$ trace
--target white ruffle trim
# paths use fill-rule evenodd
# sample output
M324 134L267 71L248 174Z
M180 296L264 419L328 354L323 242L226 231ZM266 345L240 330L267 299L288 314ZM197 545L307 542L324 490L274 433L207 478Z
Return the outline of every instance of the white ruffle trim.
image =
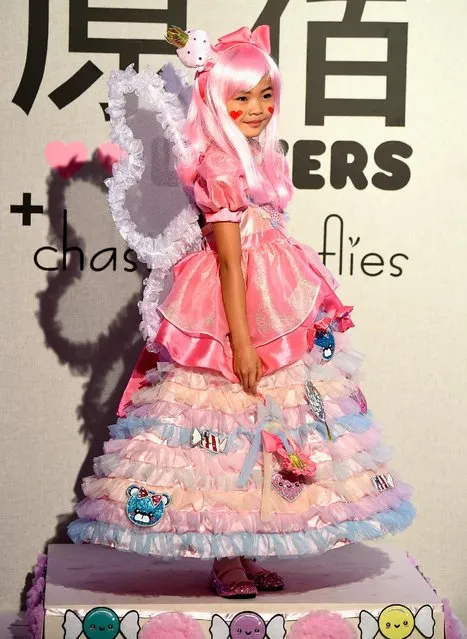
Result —
M135 251L139 260L147 264L151 271L150 276L146 279L143 299L138 305L142 316L141 329L145 338L151 343L157 333L161 318L156 311L166 276L174 265L186 254L200 249L202 236L198 221L199 211L189 204L170 222L164 232L154 237L139 232L126 205L126 193L129 188L140 181L145 169L142 140L134 138L133 133L126 121L126 94L133 93L145 100L154 113L177 157L184 159L191 153L181 134L186 117L178 94L166 91L164 81L150 66L138 74L131 63L125 70L113 70L108 80L109 94L109 105L107 110L111 124L111 139L126 153L113 166L113 177L104 181L109 190L107 198L112 216L120 233L129 246ZM168 64L164 70L168 82L176 82L178 72ZM180 97L183 101L184 77L179 76Z

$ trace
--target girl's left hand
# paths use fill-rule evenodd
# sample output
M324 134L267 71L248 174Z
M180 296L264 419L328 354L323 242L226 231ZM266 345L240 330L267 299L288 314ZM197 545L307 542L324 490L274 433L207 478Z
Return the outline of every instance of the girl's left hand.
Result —
M245 392L255 394L257 393L257 388L256 386L263 374L262 364L253 346L251 344L234 347L234 358L233 365L234 371L243 387Z

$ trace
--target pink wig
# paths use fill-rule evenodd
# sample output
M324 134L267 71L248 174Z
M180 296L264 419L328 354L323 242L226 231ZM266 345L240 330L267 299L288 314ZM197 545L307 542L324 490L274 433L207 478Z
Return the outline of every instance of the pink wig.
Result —
M193 152L190 163L184 164L179 162L176 167L180 178L186 188L192 187L196 177L200 154L204 153L209 145L213 144L227 153L237 157L243 166L248 190L254 202L259 192L266 192L270 197L270 201L284 209L293 194L293 189L277 134L278 119L280 111L280 99L281 83L279 70L273 59L264 51L251 43L235 44L220 54L218 59L210 71L197 75L194 82L193 93L184 134ZM226 105L227 101L239 93L248 91L255 87L265 75L270 77L274 96L274 112L270 121L259 137L261 152L261 167L269 182L263 178L255 163L249 142L228 114Z

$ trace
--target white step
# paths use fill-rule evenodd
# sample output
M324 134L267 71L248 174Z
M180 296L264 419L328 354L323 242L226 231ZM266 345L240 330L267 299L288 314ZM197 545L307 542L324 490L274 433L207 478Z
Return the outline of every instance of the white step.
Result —
M422 606L430 605L435 620L434 639L444 639L444 626L442 601L412 564L403 550L391 543L376 544L351 544L314 557L293 559L276 559L262 562L266 567L279 571L286 580L286 590L278 593L260 593L256 599L244 600L228 600L217 597L208 590L207 583L211 562L189 559L165 561L94 545L49 545L45 605L45 639L64 639L63 625L66 610L72 610L82 619L89 610L102 606L109 607L121 618L132 609L138 612L141 627L151 617L163 612L178 611L198 619L208 639L212 615L221 615L228 623L237 612L252 611L262 616L266 623L275 613L285 615L285 629L290 630L295 621L306 614L318 610L337 612L357 628L361 610L366 610L376 618L385 607L395 604L406 605L415 615ZM412 636L422 636L415 632Z

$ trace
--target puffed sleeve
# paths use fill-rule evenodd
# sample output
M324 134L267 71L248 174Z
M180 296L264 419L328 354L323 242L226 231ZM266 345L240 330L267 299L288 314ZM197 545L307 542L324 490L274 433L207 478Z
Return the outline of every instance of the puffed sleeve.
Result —
M204 212L207 223L221 221L240 222L242 214L249 204L245 192L245 184L243 168L238 160L220 150L209 148L198 166L198 174L194 184L194 196L197 206Z

